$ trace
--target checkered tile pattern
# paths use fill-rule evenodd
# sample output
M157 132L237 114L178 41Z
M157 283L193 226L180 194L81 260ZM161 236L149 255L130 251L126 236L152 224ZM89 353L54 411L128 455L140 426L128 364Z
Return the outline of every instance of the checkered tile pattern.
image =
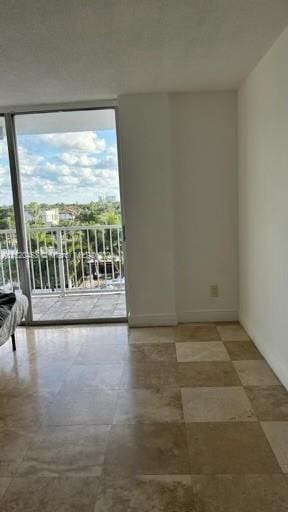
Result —
M2 512L22 511L125 512L288 512L288 394L239 323L210 323L158 328L129 329L124 325L19 329L15 360L7 343L0 351L0 507Z

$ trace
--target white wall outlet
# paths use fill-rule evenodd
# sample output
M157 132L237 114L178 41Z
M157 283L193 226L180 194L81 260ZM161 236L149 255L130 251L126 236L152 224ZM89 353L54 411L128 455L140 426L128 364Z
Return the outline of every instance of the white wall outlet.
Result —
M210 285L210 297L217 297L219 296L219 292L218 285L216 284L212 285Z

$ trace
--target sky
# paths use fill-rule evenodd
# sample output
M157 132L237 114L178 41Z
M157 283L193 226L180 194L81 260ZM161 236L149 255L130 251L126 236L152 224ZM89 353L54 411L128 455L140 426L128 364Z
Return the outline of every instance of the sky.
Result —
M119 184L117 155L116 132L113 128L105 130L25 135L18 135L17 139L22 190L24 204L34 201L41 203L51 203L62 202L67 204L74 203L86 203L97 200L101 196L114 196L119 200ZM6 137L0 141L0 206L12 204L12 198Z

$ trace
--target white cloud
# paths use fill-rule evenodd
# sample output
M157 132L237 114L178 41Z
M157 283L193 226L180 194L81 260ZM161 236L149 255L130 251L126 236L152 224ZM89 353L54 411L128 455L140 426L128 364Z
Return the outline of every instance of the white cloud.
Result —
M21 174L26 175L32 175L37 167L45 162L45 158L42 156L29 152L28 151L23 145L19 145L18 148L19 162Z
M4 167L0 166L0 187L8 185L8 179L7 179Z
M12 193L10 176L8 162L6 166L6 164L5 159L1 161L0 168L0 206L5 205L12 204Z
M115 144L111 144L111 147L110 145L108 149L107 147L107 153L109 153L115 155L117 154L117 145Z
M4 140L0 140L0 158L4 157L8 157L7 143L5 139Z
M40 140L49 144L54 147L63 150L61 151L74 150L82 152L95 153L99 153L105 150L106 146L105 139L98 137L97 133L90 131L85 132L67 133L60 133L39 135Z
M56 190L55 184L50 182L47 182L43 184L43 190L48 193L53 192L57 191Z
M78 185L80 181L80 178L76 176L60 176L58 181L61 183L72 185Z
M83 132L71 134L34 135L29 138L20 137L18 143L20 167L24 204L34 200L41 202L88 202L92 200L96 200L98 196L113 195L119 198L119 188L116 144L109 145L94 132ZM4 145L0 143L0 204L12 204L10 178L7 156ZM41 145L38 144L41 138Z
M67 153L65 152L60 155L59 154L59 159L65 163L72 166L77 165L84 167L87 166L87 167L91 166L96 165L100 162L100 160L94 157L89 156L81 154L75 154L75 152L71 153Z
M48 173L51 173L51 178L53 174L53 180L55 175L56 179L58 175L69 175L73 173L73 169L66 165L61 165L49 162L50 161L46 161L44 166L42 167L43 169L48 171Z

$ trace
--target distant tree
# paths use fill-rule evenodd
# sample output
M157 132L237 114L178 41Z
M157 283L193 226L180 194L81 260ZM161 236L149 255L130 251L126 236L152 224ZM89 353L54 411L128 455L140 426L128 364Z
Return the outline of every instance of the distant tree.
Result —
M14 214L13 207L11 206L1 206L0 209L0 229L10 229L15 227Z
M120 216L116 210L112 207L111 206L108 210L101 215L101 224L112 225L116 225L121 223Z
M100 223L101 216L102 210L101 212L101 207L99 207L98 203L94 202L90 202L89 204L81 207L77 217L76 220L78 220L80 224L96 224Z
M40 224L42 224L41 213L41 209L40 205L37 202L33 201L35 202L30 202L26 207L27 211L32 215L33 219L32 223L35 225Z

